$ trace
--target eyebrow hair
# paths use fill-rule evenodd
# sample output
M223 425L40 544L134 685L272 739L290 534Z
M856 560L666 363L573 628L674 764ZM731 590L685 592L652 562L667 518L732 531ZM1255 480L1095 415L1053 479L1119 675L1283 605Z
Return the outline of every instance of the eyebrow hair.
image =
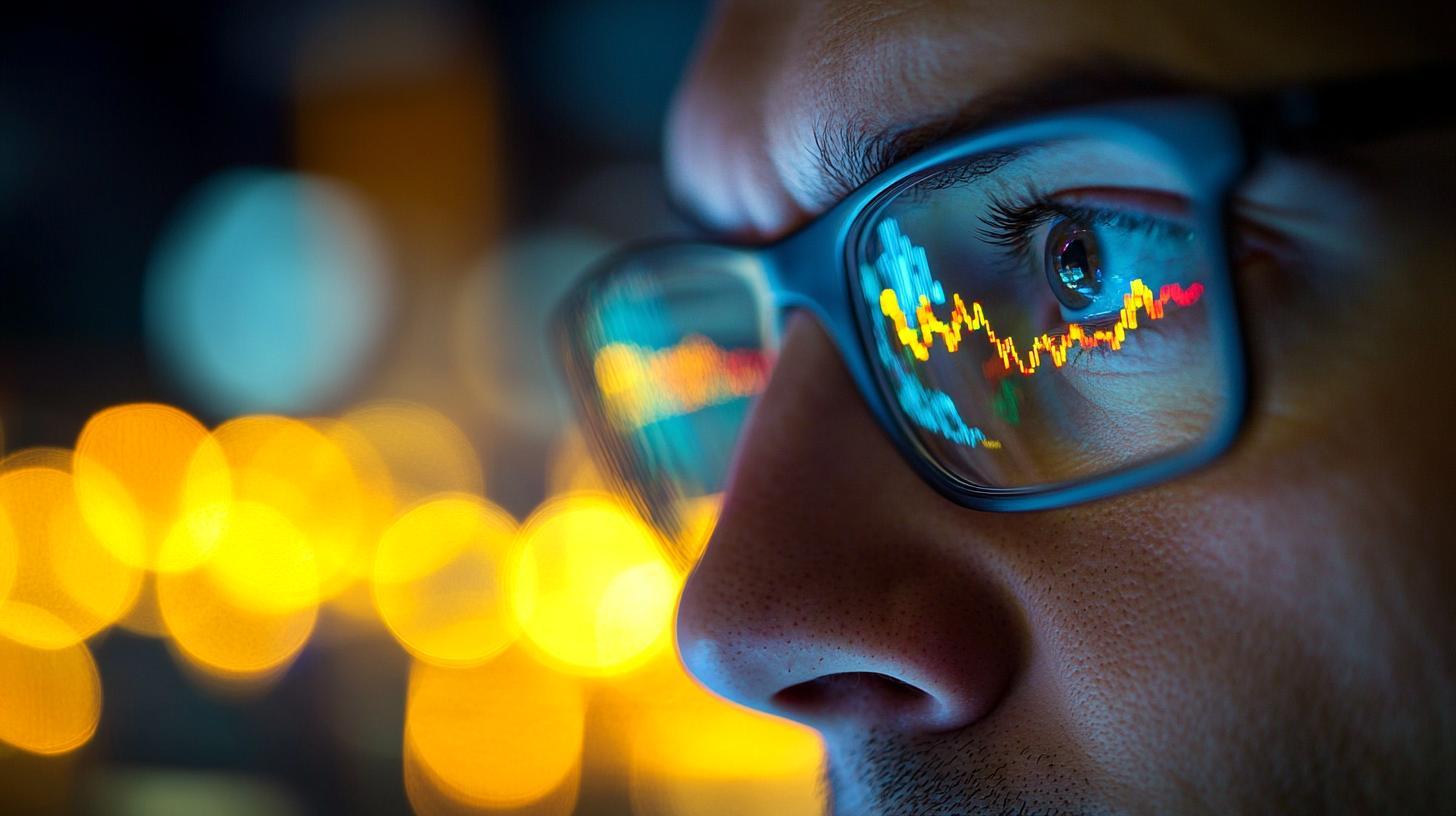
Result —
M871 130L859 121L816 127L813 132L814 157L815 199L829 206L896 163L942 140L1054 110L1130 98L1196 91L1198 87L1173 78L1157 69L1106 60L1066 63L1044 69L1018 82L976 96L944 116Z

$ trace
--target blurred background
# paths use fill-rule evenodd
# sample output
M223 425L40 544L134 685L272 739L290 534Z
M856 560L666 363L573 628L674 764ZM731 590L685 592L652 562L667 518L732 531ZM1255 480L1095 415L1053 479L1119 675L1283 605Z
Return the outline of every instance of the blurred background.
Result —
M820 744L811 733L716 700L685 675L671 650L673 609L683 576L666 551L693 552L712 530L713 503L671 543L606 491L575 430L544 339L553 303L591 261L623 242L685 232L668 207L658 163L663 115L707 8L699 1L504 3L259 0L227 5L36 4L9 12L0 41L0 812L20 814L810 814L820 810Z

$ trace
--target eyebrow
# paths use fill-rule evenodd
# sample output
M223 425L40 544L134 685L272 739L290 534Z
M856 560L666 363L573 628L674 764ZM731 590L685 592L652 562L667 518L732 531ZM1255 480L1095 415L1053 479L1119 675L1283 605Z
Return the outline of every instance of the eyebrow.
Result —
M830 205L898 162L943 140L1055 110L1131 98L1192 92L1198 89L1150 67L1107 61L1064 64L1045 69L1015 83L979 94L948 114L922 121L908 122L869 131L855 122L815 128L813 139L817 201Z

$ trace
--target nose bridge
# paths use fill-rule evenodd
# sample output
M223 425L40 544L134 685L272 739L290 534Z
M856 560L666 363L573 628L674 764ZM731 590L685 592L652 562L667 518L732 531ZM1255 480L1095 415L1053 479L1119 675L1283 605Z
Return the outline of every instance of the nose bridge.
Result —
M857 397L827 338L807 319L792 320L778 367L750 422L717 529L686 588L679 613L679 645L684 662L702 681L731 700L824 728L846 723L940 730L970 723L995 704L1013 669L1017 639L994 579L971 558L954 557L922 522L942 500L905 466Z
M863 348L854 298L858 295L857 270L852 269L852 234L859 206L858 197L852 197L797 232L762 250L760 256L772 302L781 324L792 312L801 311L811 314L838 352L839 361L874 416L886 417L886 407Z

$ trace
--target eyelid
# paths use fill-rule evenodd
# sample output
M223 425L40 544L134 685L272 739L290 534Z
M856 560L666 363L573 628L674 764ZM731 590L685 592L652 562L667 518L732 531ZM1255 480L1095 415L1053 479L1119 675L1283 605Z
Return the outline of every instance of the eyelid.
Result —
M1185 196L1167 191L1143 188L1086 187L1063 190L1045 196L1048 200L1060 204L1093 208L1100 206L1119 208L1135 208L1147 215L1163 220L1186 221L1192 216L1192 205Z

